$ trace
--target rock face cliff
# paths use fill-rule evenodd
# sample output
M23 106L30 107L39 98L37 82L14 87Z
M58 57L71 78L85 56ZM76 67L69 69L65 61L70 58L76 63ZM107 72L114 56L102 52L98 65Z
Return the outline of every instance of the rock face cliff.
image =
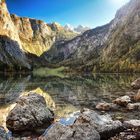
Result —
M62 26L57 23L47 24L44 22L40 20L32 19L23 17L19 17L15 15L11 15L12 20L15 26L18 31L20 39L22 43L23 49L27 52L39 56L45 52L45 51L49 50L54 43L61 40L65 40L70 39L76 36L76 33L74 33L70 31L66 31Z
M17 65L23 67L31 68L27 61L27 59L24 53L21 45L21 41L20 41L18 33L12 21L9 13L7 9L7 7L4 0L0 1L0 65L9 65L7 66L13 67Z
M140 64L140 1L138 0L131 0L128 4L121 8L117 13L115 18L112 22L111 28L111 32L110 36L109 36L104 49L103 50L101 58L101 61L106 64L106 63L110 63L106 66L102 67L106 72L109 66L111 70L116 71L123 71L127 72L129 71L139 72L140 67L139 62Z
M30 69L32 67L32 63L36 63L36 60L39 60L39 56L45 52L52 47L54 43L64 41L70 39L71 39L76 36L76 33L69 31L65 30L62 26L57 23L47 24L41 20L37 20L23 17L19 17L15 15L13 15L9 13L6 5L5 0L1 0L3 1L0 1L0 62L1 68L5 66L6 68L7 66L13 69L15 67L22 67ZM32 55L34 57L28 57ZM31 60L33 59L31 58L37 58L35 59Z
M98 70L106 72L107 71L115 72L122 71L120 72L137 71L140 67L139 63L140 61L140 1L138 0L131 0L129 3L124 6L119 10L118 11L115 17L109 24L90 30L79 36L69 41L67 41L63 43L58 44L54 47L51 48L48 52L41 56L43 57L50 62L55 64L58 65L63 65L80 70L90 71L94 71Z

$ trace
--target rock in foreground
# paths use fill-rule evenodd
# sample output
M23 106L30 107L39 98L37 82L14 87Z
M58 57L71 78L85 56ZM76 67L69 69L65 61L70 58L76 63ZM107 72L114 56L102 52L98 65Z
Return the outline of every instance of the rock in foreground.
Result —
M82 123L79 125L73 124L75 125L69 126L65 126L59 123L56 123L48 132L48 133L44 139L47 140L100 140L100 136L99 134L92 126Z
M73 125L69 126L65 126L60 124L56 124L52 127L50 129L45 137L46 140L50 140L48 139L55 140L76 140L97 140L101 139L105 140L115 135L121 131L123 129L122 124L120 121L113 121L109 115L100 115L94 111L88 109L84 109L80 114L78 118L75 121Z
M75 123L78 124L80 124L82 122L90 124L91 126L97 130L97 133L98 131L101 137L101 139L105 139L104 140L109 138L119 132L123 129L122 123L119 121L113 121L111 117L109 116L111 115L100 115L94 111L87 109L86 108L78 118Z
M18 99L16 106L14 108L9 114L6 121L7 128L13 132L30 131L35 131L39 128L41 127L42 128L45 124L45 128L46 128L51 125L51 124L54 119L53 113L46 107L46 103L45 99L41 96L37 94L31 93L27 95L29 96L24 96Z

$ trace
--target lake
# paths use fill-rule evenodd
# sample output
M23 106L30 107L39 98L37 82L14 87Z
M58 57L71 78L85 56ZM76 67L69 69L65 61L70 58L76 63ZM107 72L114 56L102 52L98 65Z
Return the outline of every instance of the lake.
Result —
M35 92L45 97L47 104L55 113L58 118L62 117L66 117L70 114L80 109L85 108L95 109L97 103L105 101L110 103L118 97L125 95L129 95L134 94L131 92L138 92L133 90L130 86L131 82L140 77L140 74L132 74L134 75L126 74L97 74L82 76L75 76L57 77L55 76L39 77L31 75L21 76L23 75L9 76L3 76L1 73L0 82L0 125L5 127L5 121L9 111L13 108L14 104L19 97L29 92ZM140 119L140 112L131 112L124 110L123 111L109 112L114 118L121 117L128 119Z

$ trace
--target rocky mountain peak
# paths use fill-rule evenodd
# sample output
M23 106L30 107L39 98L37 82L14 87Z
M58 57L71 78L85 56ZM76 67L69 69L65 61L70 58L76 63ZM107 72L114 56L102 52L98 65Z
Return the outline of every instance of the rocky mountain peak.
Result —
M20 44L21 44L19 38L17 30L16 30L14 25L11 19L10 15L8 11L7 6L5 2L6 1L2 1L0 4L0 14L1 12L0 19L0 35L5 35L16 41Z
M83 33L88 30L90 30L90 28L82 25L80 25L75 28L74 29L75 31L79 33Z
M66 24L64 27L67 31L71 31L75 32L79 34L81 34L88 30L90 30L90 28L82 25L80 25L76 27L71 26L70 24Z

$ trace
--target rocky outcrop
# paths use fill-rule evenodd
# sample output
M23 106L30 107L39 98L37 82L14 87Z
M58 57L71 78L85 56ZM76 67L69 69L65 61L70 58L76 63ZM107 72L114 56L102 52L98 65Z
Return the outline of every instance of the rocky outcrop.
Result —
M33 19L24 17L19 17L15 15L11 15L12 20L15 26L18 31L19 36L22 43L23 49L27 52L39 56L50 49L52 45L58 41L63 40L71 39L71 38L75 37L76 33L73 33L75 32L65 30L60 24L56 23L48 24L40 20Z
M44 22L40 20L38 20L26 18L19 17L15 15L11 15L12 20L15 26L18 31L19 36L21 40L22 44L24 50L29 53L36 54L38 56L42 54L43 52L48 50L51 46L54 40L52 33L52 31L50 27Z
M48 52L41 56L44 57L50 62L55 64L60 63L62 64L60 65L71 65L69 64L76 65L83 65L87 58L88 57L86 56L91 57L91 56L97 58L99 54L98 55L98 50L100 50L102 45L103 45L103 42L107 39L109 27L109 24L102 27L99 27L93 30L90 30L84 33L84 34L77 37L69 41L63 42L62 42L51 48Z
M30 68L30 65L29 65L26 57L24 52L23 51L21 43L17 30L14 25L11 19L9 12L8 12L6 4L4 0L2 0L0 3L0 65L5 64L11 66L11 67L18 66Z
M12 109L7 118L6 122L7 128L13 132L32 131L37 131L40 127L42 130L44 125L45 127L45 129L50 126L54 119L54 114L46 107L46 103L45 99L41 96L37 94L31 93L27 95L29 96L22 96L17 102L16 106Z
M9 14L5 1L6 0L2 0L0 3L0 49L1 53L0 54L0 65L7 65L11 67L25 67L29 69L39 61L40 61L39 56L50 49L53 45L55 43L58 41L64 41L70 39L71 39L77 35L77 34L71 31L69 31L65 30L62 26L56 23L48 24L40 20L33 19L24 17L19 17L15 15Z

